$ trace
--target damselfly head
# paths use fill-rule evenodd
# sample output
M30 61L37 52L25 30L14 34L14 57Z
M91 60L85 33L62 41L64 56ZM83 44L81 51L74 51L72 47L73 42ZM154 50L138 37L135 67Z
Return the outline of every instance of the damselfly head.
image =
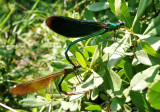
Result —
M119 21L119 26L124 26L125 24L126 23L120 20Z

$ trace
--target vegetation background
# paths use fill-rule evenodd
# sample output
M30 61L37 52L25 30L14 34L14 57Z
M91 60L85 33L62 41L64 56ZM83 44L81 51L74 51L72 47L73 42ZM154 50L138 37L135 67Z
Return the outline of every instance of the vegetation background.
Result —
M160 79L159 75L160 65L160 0L46 0L0 0L0 65L0 111L19 111L23 112L28 111L38 112L51 111L59 112L66 111L99 111L140 112L154 112L160 110ZM67 44L74 40L64 37L53 32L47 27L44 21L47 17L57 15L62 16L95 21L108 22L112 22L117 23L119 19L125 22L125 27L121 28L117 40L114 39L114 35L107 36L112 32L108 32L101 36L98 36L93 38L79 43L70 49L70 55L75 62L78 61L82 65L81 73L86 83L79 84L72 74L64 81L62 87L67 91L85 90L90 88L90 93L80 95L68 96L59 93L57 86L59 79L57 80L47 88L36 93L20 96L12 95L9 91L14 85L37 78L41 76L47 75L64 68L70 66L66 60L64 55L64 51ZM68 87L78 84L75 90Z

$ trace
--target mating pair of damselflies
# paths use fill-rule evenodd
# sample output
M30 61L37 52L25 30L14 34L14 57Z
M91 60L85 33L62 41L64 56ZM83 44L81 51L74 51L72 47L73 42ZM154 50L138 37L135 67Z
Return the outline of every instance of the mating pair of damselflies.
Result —
M65 51L65 55L67 60L73 65L73 69L64 69L60 71L47 76L43 77L33 80L19 84L15 86L10 90L12 94L21 95L35 92L46 87L47 86L56 79L62 74L64 74L64 75L60 81L59 84L59 90L63 93L67 95L73 95L85 93L89 92L89 90L80 92L67 92L62 89L61 84L65 77L70 73L78 69L81 66L76 66L74 62L69 58L68 53L69 50L71 46L80 41L89 39L90 38L100 35L101 35L109 31L114 31L115 33L117 29L119 32L119 28L122 26L124 26L124 22L120 21L118 22L120 23L110 23L112 22L105 23L99 22L95 22L84 20L79 20L71 18L59 16L51 16L46 19L46 23L49 28L55 32L64 36L69 37L75 38L78 37L82 37L70 43L67 47Z

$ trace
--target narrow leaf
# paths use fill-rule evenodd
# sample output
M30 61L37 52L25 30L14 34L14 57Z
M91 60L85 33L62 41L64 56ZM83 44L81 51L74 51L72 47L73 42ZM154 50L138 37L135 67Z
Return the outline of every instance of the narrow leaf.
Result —
M76 56L77 60L83 68L86 68L87 66L87 62L86 64L87 60L85 60L85 58L78 52L76 52Z
M125 1L123 0L108 0L109 4L110 7L113 13L121 20L125 21L126 22L126 26L129 28L131 28L131 19L129 11Z
M95 52L94 52L90 66L90 68L92 68L96 62L100 57L102 52L101 51L102 43L100 43L96 48Z
M98 97L99 93L99 89L98 88L94 88L91 94L91 99L94 100Z
M160 58L160 53L158 53L155 49L151 47L151 45L144 41L141 41L140 43L143 50L152 56L159 58Z
M158 36L159 36L160 32L159 33L160 29L160 24L157 26L156 24L154 28L147 33L147 35L150 35L155 36L153 35Z
M29 20L33 13L33 11L37 6L40 1L41 0L36 0L36 1L33 6L30 12L27 16L25 20L24 21L23 26L22 24L17 32L18 35L21 34L25 27L26 28L28 24L28 22L31 20Z
M160 37L159 36L147 35L137 35L141 40L146 42L152 46L150 47L152 47L157 51L160 47Z
M133 77L132 66L129 62L126 61L124 64L124 70L126 75L129 80L129 82L132 78Z
M154 19L153 19L147 28L144 32L143 34L146 35L147 34L153 29L157 26L160 25L160 20L159 22L160 18L160 14ZM142 1L144 0L140 0Z
M135 54L136 54L136 58L137 58L139 62L145 65L151 66L156 65L160 63L160 59L147 54L145 51L141 50L140 51L136 51Z
M134 21L132 25L132 29L133 28L137 20L139 20L139 19L143 14L145 10L148 5L148 2L151 0L140 0L140 1L137 13L135 17Z
M14 10L15 4L5 19L1 22L0 27L0 29L2 29L4 25L7 21L13 12Z

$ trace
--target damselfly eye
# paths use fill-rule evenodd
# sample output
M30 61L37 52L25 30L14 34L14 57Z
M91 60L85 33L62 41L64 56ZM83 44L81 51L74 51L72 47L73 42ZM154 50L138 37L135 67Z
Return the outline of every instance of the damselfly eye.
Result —
M125 22L124 22L120 20L119 21L119 25L121 26L125 25Z

